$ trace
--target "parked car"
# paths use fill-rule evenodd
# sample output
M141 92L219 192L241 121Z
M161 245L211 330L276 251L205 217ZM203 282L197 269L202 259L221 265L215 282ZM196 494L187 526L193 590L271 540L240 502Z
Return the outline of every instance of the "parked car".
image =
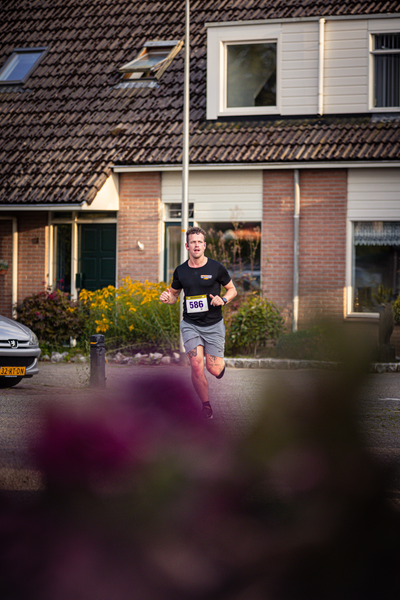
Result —
M24 325L8 318L0 315L0 388L4 389L10 387L17 385L23 378L29 378L38 373L38 362L41 352L37 338L34 332Z

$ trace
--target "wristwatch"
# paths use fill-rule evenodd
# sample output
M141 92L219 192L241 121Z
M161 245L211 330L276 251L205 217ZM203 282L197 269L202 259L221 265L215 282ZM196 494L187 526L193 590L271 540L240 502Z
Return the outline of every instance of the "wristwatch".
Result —
M222 299L225 304L227 304L228 301L227 301L226 297L223 297Z

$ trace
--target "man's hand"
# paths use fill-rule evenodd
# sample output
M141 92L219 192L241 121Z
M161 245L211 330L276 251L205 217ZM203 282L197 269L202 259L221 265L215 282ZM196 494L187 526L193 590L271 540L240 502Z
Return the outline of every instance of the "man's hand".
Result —
M176 303L178 299L180 294L180 290L176 290L167 288L164 292L161 293L160 298L159 298L161 302L168 304L174 304Z
M225 303L219 295L213 296L211 293L210 295L211 301L211 305L214 306L221 306L225 305Z
M171 293L169 288L166 289L166 290L161 293L160 298L159 298L161 302L166 303L172 303L170 302L171 298Z

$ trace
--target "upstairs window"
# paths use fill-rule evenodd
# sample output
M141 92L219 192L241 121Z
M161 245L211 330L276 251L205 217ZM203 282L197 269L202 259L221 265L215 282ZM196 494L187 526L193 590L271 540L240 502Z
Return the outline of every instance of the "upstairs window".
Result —
M0 84L4 85L5 84L10 85L24 83L38 65L46 52L46 48L29 48L25 49L15 49L12 54L0 70Z
M377 108L392 107L400 108L400 33L382 33L373 36L373 51L372 51L374 62L374 98L373 106Z
M207 27L207 119L213 120L223 117L263 115L276 115L281 113L281 75L280 60L282 36L281 25L276 23L268 24L262 23L242 24L238 23L230 25L209 23Z
M226 108L243 107L253 107L276 106L276 70L277 44L272 42L264 43L226 44Z
M133 79L146 78L159 79L183 45L183 41L151 41L144 45L134 60L124 65L119 69L123 74L123 79Z

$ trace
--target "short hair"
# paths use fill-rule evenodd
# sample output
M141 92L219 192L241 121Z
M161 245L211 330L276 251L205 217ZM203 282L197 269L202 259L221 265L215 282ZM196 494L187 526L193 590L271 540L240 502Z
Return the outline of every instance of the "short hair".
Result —
M205 242L206 234L205 230L200 227L196 226L194 227L190 227L186 232L186 241L187 245L189 242L189 236L193 234L203 235Z

